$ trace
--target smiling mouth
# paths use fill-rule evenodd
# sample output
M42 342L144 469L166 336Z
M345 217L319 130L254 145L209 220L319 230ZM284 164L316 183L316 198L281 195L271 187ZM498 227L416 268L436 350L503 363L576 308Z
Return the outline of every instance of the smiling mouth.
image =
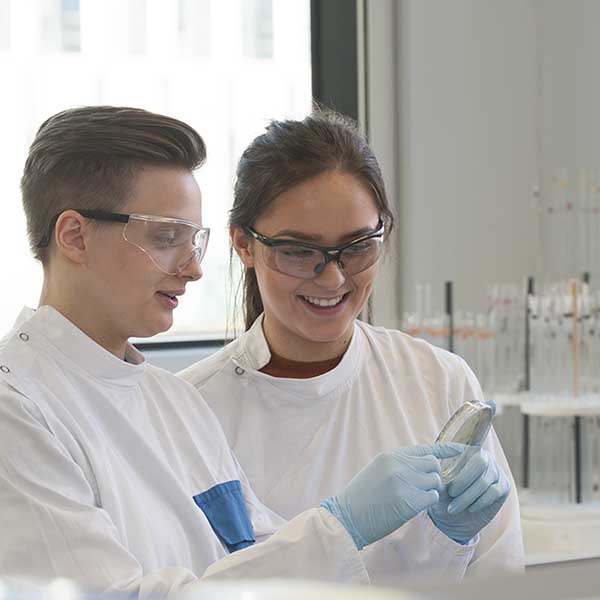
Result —
M163 305L170 309L175 309L179 304L179 300L177 296L183 293L175 292L175 294L163 291L158 291L156 294L160 300Z
M312 305L317 307L326 308L330 308L334 307L338 305L348 296L350 292L331 298L318 298L320 297L302 295L300 296L303 300Z
M171 293L172 292L161 290L160 289L157 293L161 295L165 296L173 300L177 300L178 296L182 296L185 292L184 290L177 290Z

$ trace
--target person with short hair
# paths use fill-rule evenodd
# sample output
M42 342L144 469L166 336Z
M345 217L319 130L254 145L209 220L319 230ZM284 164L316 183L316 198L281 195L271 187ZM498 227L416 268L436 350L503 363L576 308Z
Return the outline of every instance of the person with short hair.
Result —
M473 373L460 357L395 330L372 326L358 319L373 289L379 263L393 236L394 218L377 159L352 120L328 110L318 110L302 120L273 121L246 149L239 162L230 225L232 247L243 264L243 319L246 331L218 353L182 371L181 376L196 386L214 410L258 497L285 518L291 518L346 484L373 455L393 447L432 443L455 410L465 401L482 399L482 391ZM464 576L523 569L523 552L518 501L510 471L496 435L492 431L484 448L473 456L453 482L443 488L440 500L384 539L366 548L363 554L372 581L385 582L434 577L459 580Z
M93 592L122 592L139 597L175 595L194 591L200 577L297 577L350 582L369 581L359 549L397 529L439 498L441 458L460 454L464 449L447 444L399 449L378 456L339 494L320 499L288 524L255 497L215 417L194 387L172 374L147 364L128 339L150 336L170 328L179 297L203 275L200 264L207 247L210 231L203 226L201 193L192 172L205 161L205 145L197 132L181 121L135 108L96 106L62 111L43 122L31 147L22 179L22 192L31 248L43 265L44 280L38 310L24 309L0 347L0 575L31 579L71 578Z

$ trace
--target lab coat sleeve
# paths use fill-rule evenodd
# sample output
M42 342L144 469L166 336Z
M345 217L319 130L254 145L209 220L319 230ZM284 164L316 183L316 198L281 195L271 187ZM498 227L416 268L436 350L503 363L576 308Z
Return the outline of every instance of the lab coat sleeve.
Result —
M0 545L0 574L35 580L63 577L73 579L95 593L123 592L135 596L165 596L192 591L199 584L197 574L175 566L145 573L139 563L122 542L109 514L97 505L93 490L81 469L51 432L36 407L18 392L4 388L0 392ZM286 577L318 578L339 581L368 581L367 575L359 555L342 526L321 510L314 508L278 530L276 535L261 544L226 557L210 566L205 576L224 577Z
M230 555L210 566L205 573L205 577L216 578L254 578L259 571L262 577L297 576L289 567L296 562L302 566L297 575L316 579L343 582L366 583L370 580L353 541L341 524L326 509L316 508L305 511L289 522L263 504L254 493L233 451L232 458L236 466L257 542L254 546ZM266 558L274 554L279 558L270 565ZM310 565L310 575L304 575L302 570Z
M378 585L400 586L429 579L451 583L460 582L464 577L477 545L477 541L467 545L460 545L449 538L438 529L428 517L426 512L422 512L389 536L363 549L362 557L371 580Z
M494 519L480 533L480 539L466 573L466 577L487 577L505 572L519 572L524 570L524 555L519 503L517 492L517 487L513 478L507 461L495 431L492 429L484 445L485 449L493 455L498 464L509 477L511 484L511 491L507 500ZM474 374L464 361L459 359L463 370L463 390L461 402L484 398L481 388Z
M439 530L424 511L391 535L363 550L363 559L372 580L378 583L398 584L431 577L448 582L457 582L465 578L495 575L523 570L524 563L519 508L515 485L502 449L496 435L492 430L485 445L486 449L493 454L498 463L511 479L512 490L508 499L493 521L484 528L476 538L466 545L458 544ZM445 354L448 388L448 413L452 414L464 401L484 398L476 378L465 362L455 355Z
M357 583L368 583L370 578L351 538L335 517L322 508L314 508L303 512L282 527L266 541L227 556L208 567L204 577L223 578L279 577L300 577L331 581Z

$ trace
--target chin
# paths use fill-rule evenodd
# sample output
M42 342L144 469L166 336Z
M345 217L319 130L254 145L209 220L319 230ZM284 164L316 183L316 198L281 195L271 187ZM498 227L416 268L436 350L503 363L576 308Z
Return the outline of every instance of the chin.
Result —
M173 319L168 320L170 321L161 324L157 324L150 336L156 335L160 333L163 333L167 331L172 327L173 323Z
M129 337L148 338L169 330L173 324L173 318L168 319L157 319L152 322L140 323L133 334Z
M319 343L332 343L337 341L344 336L349 326L345 324L344 325L324 327L316 327L308 328L301 332L302 337L312 342Z

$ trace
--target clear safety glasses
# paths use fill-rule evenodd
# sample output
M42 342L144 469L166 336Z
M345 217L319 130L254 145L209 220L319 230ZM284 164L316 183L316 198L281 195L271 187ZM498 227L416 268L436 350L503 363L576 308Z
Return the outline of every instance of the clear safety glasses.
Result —
M91 210L84 210L74 209L84 217L102 221L124 223L123 238L146 254L160 271L170 275L178 275L188 267L192 261L201 262L205 254L209 238L210 229L201 227L193 222L165 217L135 214L125 214ZM60 213L51 220L47 233L37 246L40 248L47 247L55 225Z
M341 246L335 247L324 247L296 241L270 238L261 234L249 227L244 228L245 232L262 244L264 260L269 267L284 274L303 279L313 279L323 272L329 262L335 262L346 275L355 275L375 264L381 255L384 243L384 223L380 220L376 230L361 236Z

